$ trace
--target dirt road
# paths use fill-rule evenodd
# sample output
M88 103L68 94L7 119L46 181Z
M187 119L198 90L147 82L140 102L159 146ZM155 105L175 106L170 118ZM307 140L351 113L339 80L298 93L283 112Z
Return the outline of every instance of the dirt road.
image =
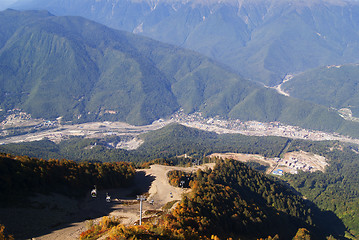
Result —
M168 202L182 199L182 194L189 190L171 186L168 180L167 173L172 170L195 171L200 168L213 167L213 164L205 165L185 168L159 165L152 165L150 169L146 169L137 171L134 187L126 189L121 189L105 190L99 191L98 198L92 199L89 195L81 204L81 211L77 214L82 215L83 220L61 226L53 230L49 228L47 234L35 238L37 239L46 240L54 239L69 240L78 238L79 234L87 229L89 222L85 219L93 219L94 222L98 221L103 216L114 216L121 220L122 223L127 225L134 224L139 221L139 203L136 199L136 195L143 194L146 196L146 201L143 202L143 212L150 210L159 210ZM105 200L106 192L108 192L111 197L111 202L108 204ZM153 200L153 204L151 204L151 200Z

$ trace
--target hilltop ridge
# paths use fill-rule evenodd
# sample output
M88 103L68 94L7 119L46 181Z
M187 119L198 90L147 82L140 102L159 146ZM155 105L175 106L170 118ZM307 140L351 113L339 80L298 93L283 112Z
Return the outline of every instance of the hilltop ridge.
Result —
M13 8L22 9L46 9L57 15L79 15L97 21L114 28L150 37L157 40L194 50L225 64L248 79L263 83L269 86L277 85L286 75L301 72L311 68L327 65L359 62L359 57L354 53L359 51L359 6L358 1L348 0L317 0L313 1L303 0L290 1L286 0L224 1L141 1L119 0L101 1L89 0L79 0L75 3L70 0L33 0L27 3L19 3Z
M45 11L28 11L23 12L8 10L0 13L1 21L11 23L1 27L0 48L0 114L2 120L14 109L20 109L33 117L75 123L99 121L120 121L138 125L148 124L160 118L167 117L181 108L187 114L199 111L206 117L219 115L225 118L240 119L242 121L255 120L263 122L279 121L287 124L317 130L335 132L353 136L358 136L356 123L346 121L336 112L324 107L281 95L274 90L265 88L240 76L228 68L194 52L125 32L114 30L81 17L56 17Z

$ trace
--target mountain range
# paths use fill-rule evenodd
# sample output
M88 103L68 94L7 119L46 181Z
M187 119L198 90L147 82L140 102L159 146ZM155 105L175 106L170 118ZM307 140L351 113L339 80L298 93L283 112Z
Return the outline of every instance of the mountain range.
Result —
M196 0L186 1L174 1L88 0L51 0L29 0L13 5L14 9L46 9L56 15L73 15L86 17L114 28L140 34L164 42L191 49L208 56L230 67L248 79L264 83L269 86L277 85L289 73L296 73L320 66L358 62L359 58L357 54L359 47L359 5L357 1L351 0L247 0L203 1Z
M358 18L356 1L310 1L260 0L231 2L197 1L177 2L106 0L69 1L65 0L29 0L29 4L37 4L38 8L46 8L59 15L82 15L110 25L118 21L130 29L116 30L82 17L56 16L47 11L39 10L24 11L8 10L0 13L0 122L10 109L19 108L37 118L55 119L59 118L68 123L95 121L121 121L141 125L169 116L180 109L187 113L199 111L206 117L218 116L242 120L277 121L306 128L340 133L359 138L358 122L346 120L338 114L338 109L359 116L357 89L358 67L356 63ZM306 225L316 231L323 226L331 234L354 239L358 232L357 221L358 197L357 184L357 147L330 141L317 142L271 137L251 137L200 131L175 124L141 136L146 142L134 151L109 149L106 139L87 139L73 138L58 144L45 140L38 142L0 146L4 153L27 151L51 157L73 156L80 160L89 159L96 161L101 156L107 161L122 159L143 161L147 157L155 158L159 161L177 161L191 166L192 159L176 157L188 153L193 157L204 156L213 151L224 151L262 154L267 157L280 157L286 151L304 151L321 155L329 160L325 172L306 173L299 170L298 175L283 176L297 191L290 199L282 198L286 189L278 188L262 175L232 161L227 169L222 163L222 171L197 172L197 176L204 184L199 186L198 202L187 199L188 206L204 206L204 210L194 208L193 213L200 213L202 225L212 230L224 222L224 234L233 226L241 231L250 228L258 234L260 224L270 223L263 233L277 234L276 228L296 232L288 227L297 216L307 223L299 222L302 227ZM224 182L238 183L239 203L246 207L238 210L251 220L254 224L233 225L224 218L218 218L219 214L240 205L232 201L233 191ZM203 199L216 199L220 206L228 202L223 211L213 211ZM322 216L307 208L309 204L299 193L326 211ZM291 96L285 96L263 85L278 85ZM250 218L257 214L248 214L247 209L261 210L263 218ZM223 191L223 200L212 193ZM296 72L289 80L282 83L284 77ZM229 213L230 219L240 219L235 214ZM280 215L293 216L274 221ZM11 176L18 180L18 172L13 171ZM187 207L177 213L189 213ZM214 188L209 183L222 184ZM253 203L259 199L258 209ZM168 42L163 43L148 37ZM24 9L27 3L21 3ZM214 225L205 225L213 221Z
M3 24L0 29L0 107L2 116L9 109L20 108L38 118L52 119L61 117L66 121L75 121L79 122L109 120L123 121L134 124L146 124L171 114L181 108L187 113L200 111L206 116L220 116L244 120L277 121L312 129L335 131L356 136L356 123L345 121L332 109L278 94L275 90L266 88L251 81L246 80L228 68L194 52L159 42L133 34L112 29L80 17L56 17L45 11L23 11L7 10L0 13L0 20Z

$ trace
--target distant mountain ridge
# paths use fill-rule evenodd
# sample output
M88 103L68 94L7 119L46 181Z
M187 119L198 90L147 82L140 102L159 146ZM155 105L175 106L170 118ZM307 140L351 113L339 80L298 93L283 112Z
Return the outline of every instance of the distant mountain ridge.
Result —
M76 15L83 16L115 28L145 35L160 41L195 50L227 65L247 78L272 86L278 84L287 73L296 73L312 68L327 65L359 62L359 57L356 53L359 49L359 5L357 1L333 0L250 0L202 1L198 0L188 1L147 1L113 0L102 1L96 0L52 0L30 0L13 6L18 9L46 9L57 15Z
M336 112L324 107L280 95L275 91L246 80L224 67L207 58L196 53L132 34L114 30L79 17L56 17L44 11L28 11L22 12L8 10L0 13L0 20L3 24L0 29L0 108L4 110L0 114L4 114L9 109L20 108L36 117L51 119L62 117L66 121L82 122L91 121L124 121L136 125L146 124L169 115L181 108L187 113L199 111L206 116L220 116L244 120L256 120L266 122L277 121L306 128L336 132L359 136L357 124L345 121Z

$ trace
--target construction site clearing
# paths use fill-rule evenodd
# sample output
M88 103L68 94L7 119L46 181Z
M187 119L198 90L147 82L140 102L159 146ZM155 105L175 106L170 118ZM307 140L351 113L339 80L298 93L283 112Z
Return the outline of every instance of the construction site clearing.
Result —
M299 170L300 171L304 171L311 172L320 171L324 172L325 168L328 164L326 159L322 156L302 151L298 151L294 152L288 152L284 154L282 158L267 158L263 156L259 155L252 154L232 153L214 153L208 156L214 159L214 157L222 159L232 159L237 160L243 162L256 162L260 164L268 167L266 173L280 176L284 174L284 172L293 174L297 174Z

